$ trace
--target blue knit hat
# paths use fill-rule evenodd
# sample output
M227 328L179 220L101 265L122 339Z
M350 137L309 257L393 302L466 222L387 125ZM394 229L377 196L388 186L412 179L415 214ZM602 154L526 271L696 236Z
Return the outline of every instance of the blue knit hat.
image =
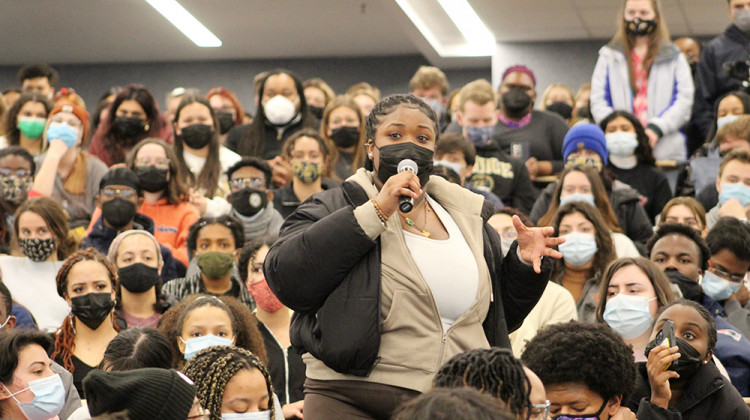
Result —
M563 160L567 161L569 155L579 149L579 144L583 143L583 148L589 149L599 154L604 165L607 166L608 152L606 144L605 134L597 124L588 123L586 124L578 124L572 127L567 133L564 138L562 150L563 156Z

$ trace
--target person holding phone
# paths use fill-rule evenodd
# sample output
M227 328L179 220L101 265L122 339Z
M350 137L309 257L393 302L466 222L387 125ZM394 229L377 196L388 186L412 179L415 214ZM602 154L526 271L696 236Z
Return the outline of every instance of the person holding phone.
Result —
M716 325L710 313L697 302L686 300L679 300L664 307L658 316L651 334L652 340L646 348L647 362L637 363L636 389L627 404L640 420L665 419L750 419L750 410L735 387L719 371L711 359L717 339Z

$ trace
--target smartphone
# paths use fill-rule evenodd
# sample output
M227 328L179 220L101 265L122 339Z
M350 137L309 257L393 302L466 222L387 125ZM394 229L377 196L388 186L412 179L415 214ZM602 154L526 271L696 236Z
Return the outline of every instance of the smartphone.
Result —
M667 320L658 332L655 338L658 345L664 345L668 347L672 347L676 345L675 336L675 330L673 321ZM676 367L677 361L674 361L664 369L667 370L672 370Z

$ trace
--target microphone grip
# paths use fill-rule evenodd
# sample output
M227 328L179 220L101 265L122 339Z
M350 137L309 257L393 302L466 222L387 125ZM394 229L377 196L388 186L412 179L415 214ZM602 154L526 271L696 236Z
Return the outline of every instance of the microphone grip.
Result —
M413 206L413 198L408 196L401 196L399 199L399 210L403 213L408 213L412 210Z

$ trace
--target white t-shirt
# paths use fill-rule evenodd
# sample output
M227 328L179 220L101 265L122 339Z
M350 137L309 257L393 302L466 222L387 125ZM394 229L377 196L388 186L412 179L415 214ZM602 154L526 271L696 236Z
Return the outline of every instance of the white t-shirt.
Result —
M471 307L477 301L479 277L477 262L459 227L445 209L427 195L427 199L449 234L449 240L435 240L416 234L404 231L405 240L414 261L429 287L441 317L444 332Z
M25 257L7 256L0 256L0 268L2 272L2 281L6 284L12 295L13 300L22 305L31 312L37 323L40 330L45 331L54 331L59 328L70 312L70 308L65 300L58 295L56 285L56 275L63 262L34 262Z

